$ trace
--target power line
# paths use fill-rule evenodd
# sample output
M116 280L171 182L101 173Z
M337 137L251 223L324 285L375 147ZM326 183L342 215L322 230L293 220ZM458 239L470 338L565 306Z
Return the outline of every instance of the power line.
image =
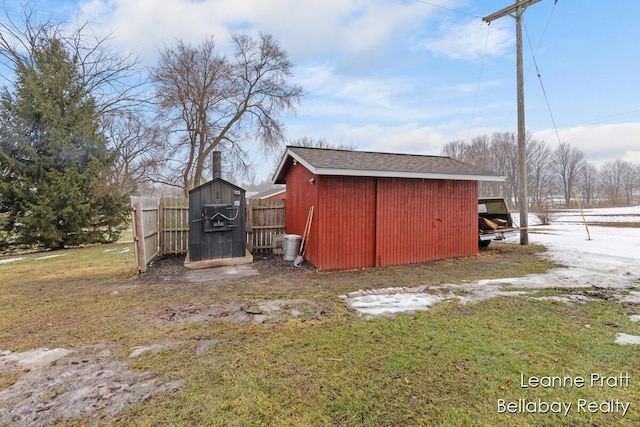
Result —
M469 126L468 134L468 138L470 139L471 131L473 123L475 117L475 113L478 99L480 87L482 80L485 61L489 38L490 27L488 26L487 30L487 34L484 47L481 66L477 86L474 101L471 118Z
M522 16L525 10L530 6L539 2L541 0L515 0L514 4L504 8L490 15L484 17L481 19L489 24L493 21L505 16L511 16L515 18L516 22L516 49L517 79L518 131L518 198L520 222L520 245L529 245L528 232L528 213L526 159L525 111L524 104L524 80L522 46Z
M415 0L416 2L428 5L434 7L446 10L452 12L465 15L470 16L477 18L482 18L478 15L477 15L467 12L451 8L450 8L424 0Z
M559 144L561 141L556 124L555 120L549 101L543 82L536 58L536 52L534 52L531 43L528 33L526 25L523 18L523 25L528 44L531 51L533 63L535 67L537 76L539 81L546 104L548 109L554 130Z
M593 123L594 124L604 124L611 121L616 121L616 119L621 119L630 116L640 115L640 109L636 109L634 110L630 110L625 112L617 113L597 118L590 119L575 123L566 126L564 127L571 126L576 126L580 125Z
M546 34L548 28L554 13L557 4L557 0L555 0L554 4L548 17L544 28L540 36L535 52L536 55L538 51ZM503 130L507 128L507 125L511 119L516 107L515 103L505 121L505 125L503 126ZM533 65L530 65L527 70L525 77L525 81L532 70ZM528 35L527 32L527 38L529 42L530 50L532 50ZM526 25L525 27L525 33L526 31ZM523 23L524 25L524 18ZM532 53L533 56L533 50ZM535 56L534 59L535 62Z

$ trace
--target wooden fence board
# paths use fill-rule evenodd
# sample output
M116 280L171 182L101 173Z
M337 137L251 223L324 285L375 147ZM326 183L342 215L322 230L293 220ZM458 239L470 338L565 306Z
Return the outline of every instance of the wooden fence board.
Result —
M146 272L147 264L159 255L158 234L158 198L131 197L130 202L132 213L132 226L135 248L136 262L139 272Z
M159 205L160 223L160 250L162 254L180 254L187 253L189 248L189 203L188 199L182 198L162 198Z
M249 199L247 205L247 245L251 252L260 252L271 251L273 246L273 237L278 234L285 234L285 200L281 199Z
M139 272L145 272L149 262L159 256L170 254L187 254L189 249L189 200L182 198L157 198L131 197L132 221L132 227L134 236L136 259ZM247 248L251 253L258 252L267 252L272 250L274 236L285 233L285 200L279 199L249 199L247 203L247 221L246 225L247 233Z

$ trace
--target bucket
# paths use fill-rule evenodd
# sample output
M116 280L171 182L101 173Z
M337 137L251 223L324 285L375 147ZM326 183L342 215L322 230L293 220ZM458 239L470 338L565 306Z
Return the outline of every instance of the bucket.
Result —
M301 243L302 236L294 234L289 234L284 236L283 245L284 260L290 261L294 261L299 251Z

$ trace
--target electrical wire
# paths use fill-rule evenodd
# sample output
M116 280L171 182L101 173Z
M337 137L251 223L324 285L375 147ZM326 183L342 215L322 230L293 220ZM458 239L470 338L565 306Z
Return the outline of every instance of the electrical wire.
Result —
M239 212L239 208L235 207L236 211L235 216L231 217L228 217L220 212L216 212L213 216L209 217L205 217L206 220L213 220L218 217L221 217L228 221L234 221L238 216Z
M524 13L521 17L523 26L527 35L527 39L529 43L529 46L535 61L535 55L538 51L546 34L548 28L554 13L557 4L557 0L555 0L554 4L548 17L546 23L539 40L534 54L533 49L532 51L531 46L525 24ZM508 122L510 121L513 114L516 108L516 104L514 104L511 111L507 117L503 130L506 130ZM530 73L533 66L534 65L530 65L525 74L525 80ZM546 100L546 93L545 98Z
M471 140L471 132L476 110L479 93L483 75L484 65L485 65L486 53L488 45L489 38L490 26L487 26L487 34L484 47L480 71L474 100L472 112L469 126L468 135L468 139Z
M523 26L529 47L531 51L533 63L534 67L535 65L536 72L542 91L545 100L550 116L556 137L560 145L561 141L555 120L549 101L544 85L536 58L536 54L533 50L525 23L523 18Z
M593 124L610 122L611 121L618 121L616 120L628 117L632 117L638 115L640 116L640 109L636 109L634 110L630 110L625 112L617 113L609 115L596 118L590 119L575 123L570 124L570 126L575 126L592 123Z
M450 8L424 0L415 0L416 2L428 5L434 7L446 10L452 12L465 15L470 16L477 18L482 18L479 16L474 14L459 10L451 8Z

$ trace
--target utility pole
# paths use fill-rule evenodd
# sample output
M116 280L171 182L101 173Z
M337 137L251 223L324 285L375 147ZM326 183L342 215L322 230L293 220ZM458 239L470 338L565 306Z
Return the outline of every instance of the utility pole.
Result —
M524 96L524 79L522 45L522 14L527 7L542 0L516 0L514 4L490 15L484 17L481 19L489 24L493 21L507 15L514 17L516 21L517 81L517 97L518 141L518 199L520 222L520 245L529 245L528 232L527 173L526 168L526 136L525 119Z

